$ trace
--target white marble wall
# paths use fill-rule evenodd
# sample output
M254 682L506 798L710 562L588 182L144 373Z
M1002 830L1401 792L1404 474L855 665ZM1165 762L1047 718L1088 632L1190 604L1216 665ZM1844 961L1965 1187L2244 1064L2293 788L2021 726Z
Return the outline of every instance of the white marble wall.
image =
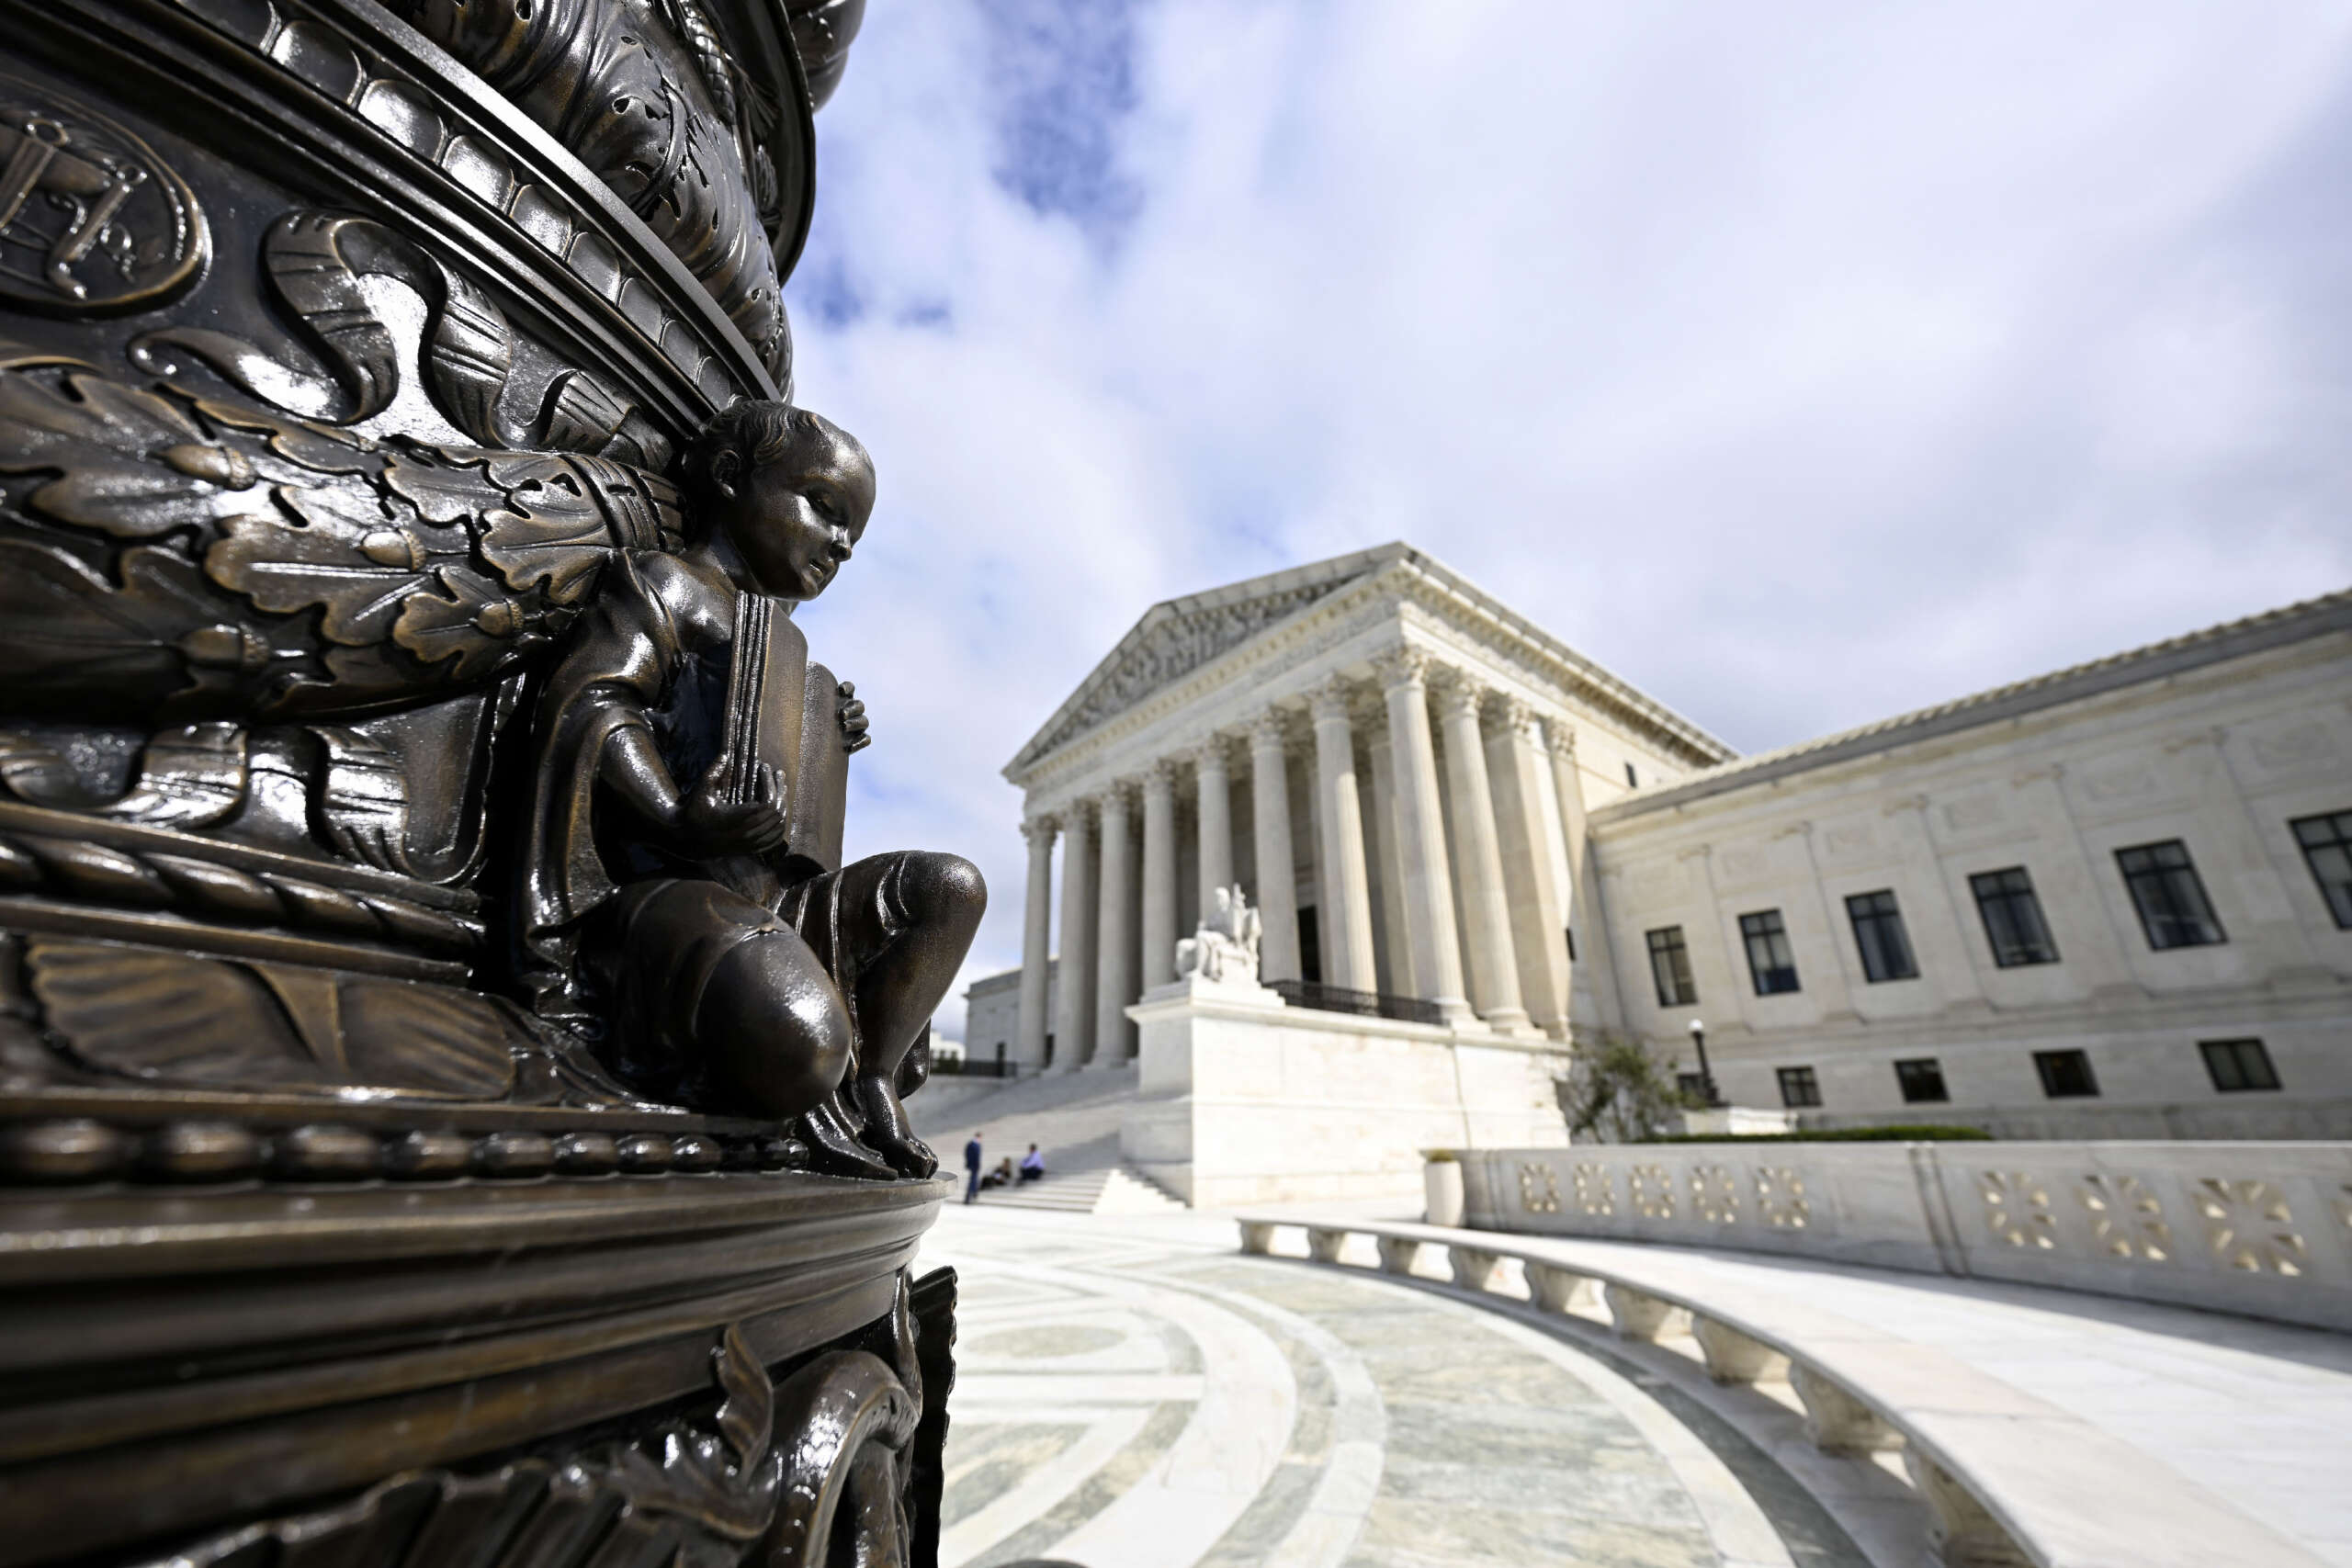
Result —
M1749 767L1713 792L1702 782L1593 812L1592 831L1625 1027L1693 1068L1688 1023L1702 1019L1714 1077L1735 1102L1780 1106L1778 1067L1813 1066L1825 1101L1808 1122L1964 1120L2018 1136L2346 1136L2352 1119L2352 931L2337 928L2288 825L2297 818L2352 808L2352 655L2339 634L2307 638L1937 737L1794 770ZM2183 840L2227 938L2222 944L2156 951L2144 934L2114 857L2118 847ZM2026 866L2060 954L2055 964L1996 968L1968 878L1973 872ZM1894 890L1920 972L1917 979L1867 982L1843 902L1848 894ZM1795 953L1800 991L1757 996L1741 947L1741 913L1781 909ZM2217 1092L2197 1043L2246 1037L2262 1039L2284 1087L2276 1092ZM1661 1007L1648 965L1646 931L1680 926L1699 990L1696 1007ZM2032 1063L2035 1051L2084 1049L2099 1083L2096 1099L2048 1100ZM1905 1105L1892 1063L1924 1056L1939 1061L1951 1102Z

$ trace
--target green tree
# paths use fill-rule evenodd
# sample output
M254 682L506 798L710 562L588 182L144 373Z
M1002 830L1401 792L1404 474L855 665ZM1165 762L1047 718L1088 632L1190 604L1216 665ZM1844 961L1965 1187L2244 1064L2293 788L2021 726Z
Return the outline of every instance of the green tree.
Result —
M1671 1065L1642 1041L1616 1032L1603 1032L1593 1043L1577 1048L1568 1075L1557 1081L1558 1096L1573 1140L1626 1143L1681 1131L1678 1113L1700 1103L1678 1087Z

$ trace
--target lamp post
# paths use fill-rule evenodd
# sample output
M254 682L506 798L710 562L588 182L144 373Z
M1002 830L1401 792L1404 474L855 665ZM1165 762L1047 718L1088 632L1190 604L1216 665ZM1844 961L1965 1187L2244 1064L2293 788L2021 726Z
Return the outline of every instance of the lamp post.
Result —
M1723 1103L1711 1073L1706 1052L1704 1027L1702 1021L1694 1018L1689 1025L1696 1054L1702 1098L1708 1108L1719 1107Z

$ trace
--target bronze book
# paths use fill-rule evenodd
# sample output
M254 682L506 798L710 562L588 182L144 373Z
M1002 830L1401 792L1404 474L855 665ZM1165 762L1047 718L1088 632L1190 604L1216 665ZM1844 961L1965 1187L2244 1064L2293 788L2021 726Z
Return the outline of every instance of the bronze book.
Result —
M806 639L783 603L763 594L745 593L738 608L724 727L724 777L727 800L744 804L757 798L759 770L774 769L790 825L786 855L830 871L840 866L845 807L847 753L837 720L838 682L826 667L809 662Z

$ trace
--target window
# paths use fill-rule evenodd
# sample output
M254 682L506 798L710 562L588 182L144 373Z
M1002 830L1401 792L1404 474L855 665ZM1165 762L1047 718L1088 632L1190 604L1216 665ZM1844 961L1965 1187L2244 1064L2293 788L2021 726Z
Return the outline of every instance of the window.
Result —
M1044 1059L1040 1066L1050 1066L1054 1059L1055 1043L1055 1034L1051 1032L1046 1032L1044 1041Z
M2202 1042L2199 1047L2216 1091L2226 1092L2278 1089L2282 1087L2262 1040L2249 1038Z
M1820 1107L1823 1103L1815 1068L1807 1066L1778 1068L1779 1086L1784 1107L1794 1108Z
M1933 1058L1896 1061L1894 1066L1902 1097L1905 1103L1946 1102L1950 1097L1938 1059Z
M1774 909L1742 915L1739 921L1756 993L1760 996L1793 992L1800 988L1797 973L1781 911Z
M1703 1103L1706 1098L1705 1082L1703 1076L1695 1072L1677 1072L1676 1078L1678 1089L1688 1100Z
M2337 928L2352 930L2352 809L2295 820L2290 825L2319 885Z
M1868 981L1873 983L1917 978L1918 973L1894 893L1888 889L1847 897L1845 900Z
M2097 1097L2098 1090L2086 1054L2079 1049L2034 1053L2033 1058L2047 1098Z
M1635 767L1633 762L1628 761L1623 764L1626 781L1628 787L1638 787L1638 784Z
M1323 978L1320 951L1318 914L1315 905L1300 907L1296 912L1299 937L1301 978L1308 984L1319 984Z
M1698 999L1682 930L1679 925L1647 931L1646 940L1659 1006L1669 1008L1695 1004Z
M1577 962L1577 956L1573 927L1564 928L1566 955L1571 963Z
M2028 872L2021 866L1973 874L1970 881L1996 966L2008 967L2057 962L2059 957L2045 923Z
M2152 948L2158 950L2222 943L2227 940L2212 911L2185 845L2178 840L2118 850L2117 859Z

